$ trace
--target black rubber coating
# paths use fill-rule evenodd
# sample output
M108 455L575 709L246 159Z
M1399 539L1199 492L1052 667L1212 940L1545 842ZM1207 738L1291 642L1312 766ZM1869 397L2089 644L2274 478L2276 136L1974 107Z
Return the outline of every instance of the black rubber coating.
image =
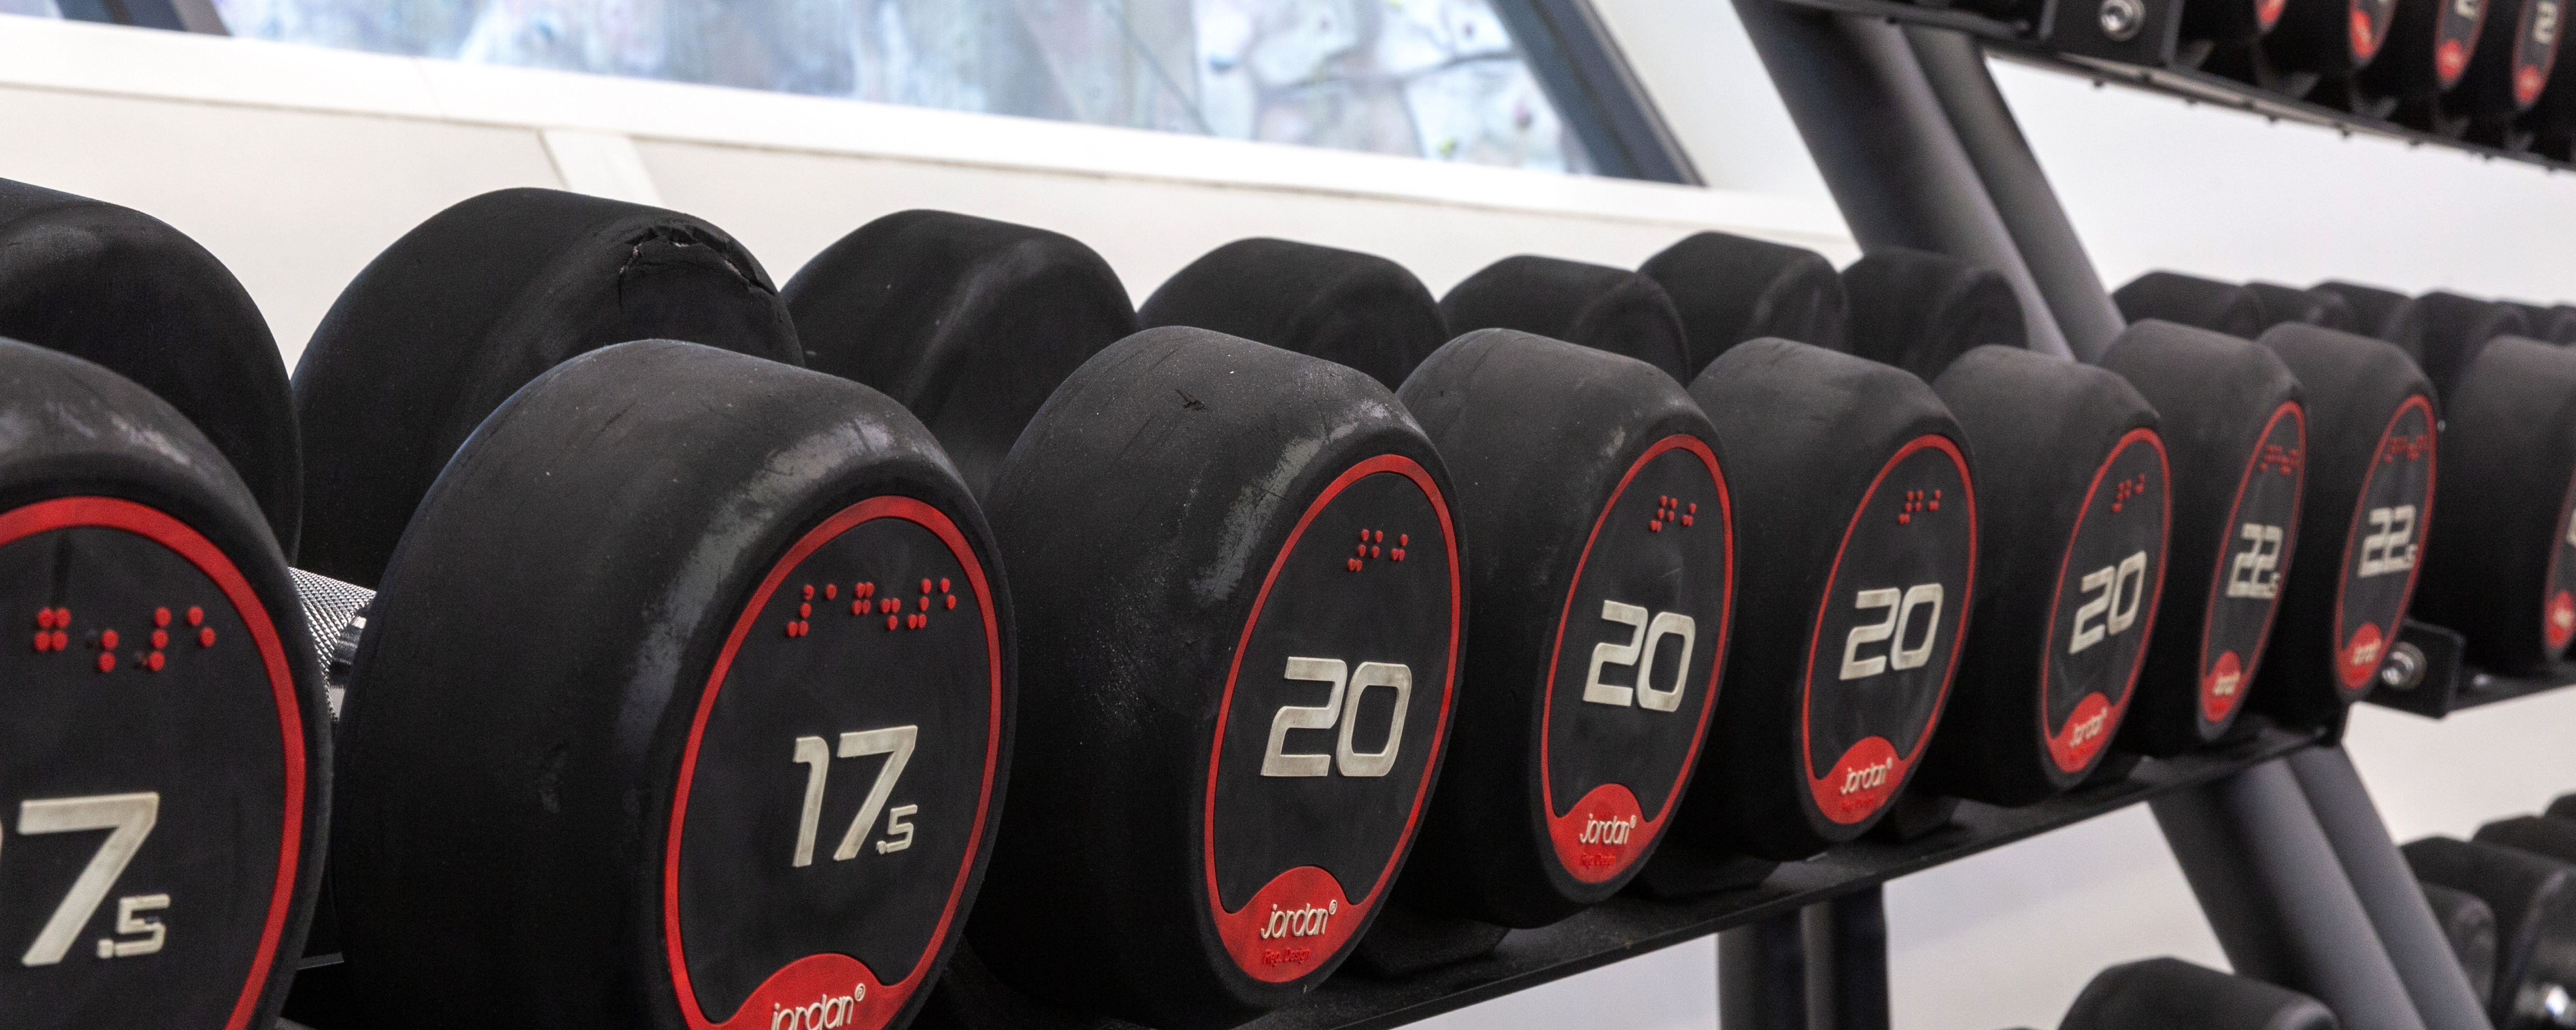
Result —
M1920 379L1881 363L1786 340L1758 340L1733 348L1703 371L1691 390L1727 447L1741 562L1738 596L1750 600L1739 612L1719 711L1693 787L1671 833L1707 851L1794 860L1858 836L1884 817L1917 769L1955 681L1969 597L1985 576L1975 547L1982 490L1960 425Z
M0 597L11 610L11 645L0 649L0 678L9 684L11 720L0 731L0 782L10 823L10 884L22 902L0 916L12 948L0 972L14 1027L270 1025L285 999L316 897L331 784L328 711L295 591L262 509L221 452L172 404L101 365L5 338L0 342ZM44 933L59 902L68 904L89 860L108 855L100 830L133 828L132 820L99 821L102 810L59 807L81 802L131 814L134 793L150 793L144 836L69 938ZM121 928L121 911L155 927L147 932ZM43 808L71 818L39 828Z
M2536 134L2533 150L2560 156L2570 154L2570 133L2576 131L2576 61L2554 60L2549 69L2545 85L2536 101L2517 121L2518 127ZM2562 3L2558 11L2562 20L2568 12Z
M2506 301L2502 302L2522 313L2526 321L2526 336L2549 343L2563 345L2576 342L2576 309L2565 307L2549 307L2523 302Z
M1543 926L1611 896L1644 866L1681 799L1715 709L1733 612L1732 507L1715 432L1684 388L1644 362L1511 330L1478 330L1443 346L1408 379L1398 395L1420 422L1459 485L1455 505L1468 559L1470 608L1453 743L1396 899L1412 908L1507 926Z
M303 510L303 462L285 368L266 321L240 283L204 248L166 223L125 207L0 179L0 335L95 361L157 394L193 423L230 462L259 505L284 554L296 555Z
M2255 294L2263 309L2262 330L2287 322L2300 322L2343 331L2355 331L2358 319L2351 306L2340 294L2257 281L2246 283L2245 288Z
M2278 17L2282 7L2280 0L2188 0L2183 4L2180 37L2185 40L2208 40L2224 45L2240 46L2251 43L2271 28L2273 19Z
M2133 323L2151 318L2249 339L2266 328L2267 314L2262 300L2246 287L2168 271L2154 271L2143 274L2111 294L2123 317Z
M939 211L909 210L881 217L849 233L814 257L780 290L808 367L863 383L891 396L929 426L978 497L1030 418L1066 375L1094 353L1136 330L1136 316L1124 287L1101 256L1070 237L1040 229Z
M864 1028L901 1025L954 942L996 827L1012 722L1013 631L988 529L929 431L891 399L847 380L685 342L639 341L584 353L538 376L495 411L440 477L387 569L340 718L342 803L333 816L333 880L351 977L368 1026L540 1025L595 1029L769 1020L781 1003Z
M2330 1010L2308 995L2257 980L2216 971L2175 958L2163 957L2116 965L2101 971L2084 987L2059 1026L2059 1030L2259 1030L2335 1030L2340 1025Z
M2261 52L2269 64L2284 72L2310 72L2331 78L2347 78L2384 53L2395 6L2402 0L2287 0L2272 28L2261 40Z
M2465 891L2430 883L2421 883L2420 887L2436 924L2476 998L2483 1004L2493 993L2497 961L2497 926L2495 913L2482 899Z
M615 343L646 338L681 339L795 364L801 361L790 316L758 263L731 237L700 219L664 210L552 190L509 188L462 201L417 226L375 258L340 295L317 329L296 370L293 399L304 433L306 535L299 557L303 568L372 588L421 499L458 447L502 401L537 375L572 356Z
M2281 583L2295 556L2306 444L2304 407L2299 383L2270 348L2239 338L2159 321L2144 321L2125 329L2099 363L2122 376L2159 412L2173 472L2170 590L2165 593L2137 695L2115 742L2123 750L2160 757L2183 753L2218 739L2232 725L2257 674L2278 608Z
M2527 336L2531 328L2522 312L2508 305L2442 292L2421 295L2380 334L2414 359L2446 404L2477 355L2491 341L2502 336Z
M1509 328L1605 350L1648 362L1681 383L1688 383L1691 352L1682 318L1672 300L1653 278L1623 269L1523 254L1496 261L1454 286L1439 303L1450 332L1461 334L1481 328Z
M2419 880L2471 893L2487 903L2496 921L2497 961L2487 1007L2498 1026L2547 1026L2545 1014L2535 1011L2547 987L2576 984L2576 865L2502 844L2434 837L2410 842L2400 849Z
M1793 340L1833 350L1845 350L1848 313L1841 278L1829 261L1807 249L1718 232L1699 232L1681 240L1645 261L1638 271L1660 283L1678 309L1688 337L1688 372L1693 378L1725 350L1745 341L1768 337Z
M1849 332L1851 352L1902 368L1928 381L1937 377L1957 358L1974 347L1991 344L2017 348L2027 346L2026 324L2013 290L2000 273L1948 255L1894 248L1873 252L1843 270L1842 276L1851 313Z
M1174 274L1139 308L1140 327L1187 325L1248 339L1353 367L1393 390L1451 336L1439 305L1419 279L1396 262L1369 254L1278 239L1252 238L1220 246Z
M2079 783L2107 754L2129 705L2164 593L2175 478L2157 431L2158 414L2127 381L2111 371L2014 348L1990 346L1968 352L1931 384L1976 447L1984 519L1979 527L1980 574L1958 691L1943 716L1923 786L1954 796L2009 806L2039 800Z
M2418 618L2458 630L2467 637L2465 660L2485 670L2508 672L2536 670L2560 659L2576 636L2576 544L2569 539L2576 498L2576 350L2509 335L2487 342L2444 398L2437 505L2444 514L2427 535L2422 577L2415 606Z
M2348 332L2388 340L2394 327L2410 319L2414 299L2405 294L2376 287L2334 281L2318 283L2312 290L2341 298L2353 313L2353 323Z
M2300 559L2291 563L2275 633L2249 703L2291 726L2318 726L2334 722L2368 687L2411 601L2418 544L2433 515L2439 412L2430 384L2406 355L2386 342L2301 324L2283 324L2268 331L2258 340L2278 354L2305 390L2310 446L2298 534Z
M1014 763L1018 773L985 897L969 929L976 949L998 978L1051 1005L1178 1030L1231 1026L1302 995L1333 970L1367 926L1400 868L1444 750L1466 603L1447 475L1429 441L1392 392L1350 367L1191 327L1162 327L1121 340L1076 371L1039 412L1003 467L989 500L1020 605L1025 714ZM1078 953L1064 947L1069 926L1083 926Z
M2554 798L2544 812L2544 817L2576 821L2576 793L2567 793Z

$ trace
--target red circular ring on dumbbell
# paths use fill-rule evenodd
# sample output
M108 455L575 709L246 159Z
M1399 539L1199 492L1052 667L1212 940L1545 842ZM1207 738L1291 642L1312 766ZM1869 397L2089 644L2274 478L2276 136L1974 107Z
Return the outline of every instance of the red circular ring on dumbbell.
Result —
M691 1030L747 1030L780 1026L881 1028L917 993L956 923L998 784L1004 679L993 587L967 539L945 512L912 497L878 495L840 509L797 539L760 580L713 663L679 762L662 875L662 929L670 979ZM869 672L855 681L828 674L849 668ZM713 942L693 957L691 940Z
M2347 530L2335 598L2335 665L2339 687L2346 700L2357 698L2367 687L2396 634L2421 568L2417 559L2430 515L2435 480L2436 426L2430 398L2419 394L2408 397L2392 414L2381 435Z

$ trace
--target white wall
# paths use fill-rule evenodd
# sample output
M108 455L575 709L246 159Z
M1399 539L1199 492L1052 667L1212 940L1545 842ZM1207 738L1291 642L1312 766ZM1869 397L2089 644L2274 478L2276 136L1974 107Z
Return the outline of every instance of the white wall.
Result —
M446 64L0 16L0 175L99 197L154 213L199 239L239 274L268 315L290 362L340 287L387 242L446 204L495 187L544 184L654 200L707 217L740 236L781 281L830 239L881 213L927 205L1056 228L1099 248L1139 297L1204 249L1249 234L1279 235L1382 253L1411 267L1437 292L1492 259L1526 250L1629 266L1689 230L1722 227L1816 247L1841 262L1856 253L1727 4L1718 0L1595 0L1715 191L1586 180L1370 156L691 87ZM2103 274L2114 284L2153 267L2301 282L2329 276L2549 299L2576 297L2576 181L2527 168L2291 126L2008 66L1997 74ZM2148 815L2141 808L1893 883L1888 890L1897 1025L1912 1030L2051 1027L2074 992L2101 965L2159 953L2222 961ZM2357 716L2350 747L2398 836L2467 831L2486 819L2533 809L2576 781L2576 695L2525 700L2434 724L2369 708ZM1441 1018L1440 1030L1614 1026L1650 1030L1714 1026L1713 947L1703 940Z

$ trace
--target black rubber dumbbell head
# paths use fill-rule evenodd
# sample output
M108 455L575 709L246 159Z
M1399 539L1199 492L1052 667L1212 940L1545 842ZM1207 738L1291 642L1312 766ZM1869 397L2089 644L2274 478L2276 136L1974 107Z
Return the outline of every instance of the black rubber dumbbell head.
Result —
M2438 291L2419 296L2380 334L2414 359L2434 386L2438 395L2447 403L2467 369L2487 344L2501 336L2528 336L2530 326L2522 313L2509 305Z
M2503 844L2432 837L2408 843L2400 849L2418 880L2471 893L2488 905L2496 921L2497 955L2492 990L2487 999L2488 1014L2498 1027L2541 1027L2551 1025L2547 1010L2553 992L2563 1008L2569 990L2576 989L2576 865Z
M1999 272L1954 257L1926 252L1892 248L1871 252L1841 273L1851 311L1849 338L1853 353L1902 368L1928 381L1938 376L1951 362L1974 347L1991 344L2018 348L2026 345L2026 324L2012 288Z
M2188 41L2205 41L2227 46L2243 46L2254 42L2271 29L2283 11L2285 0L2189 0L2183 5L2179 38Z
M0 179L0 336L58 350L98 363L155 393L189 419L228 460L260 506L281 549L291 557L297 549L303 504L301 457L286 373L267 323L242 285L204 248L166 223L125 207Z
M2465 634L2467 662L2492 671L2536 670L2560 659L2576 635L2576 543L2570 543L2576 515L2576 350L2509 335L2491 341L2467 365L2444 398L2437 505L2445 515L2425 534L2424 569L2415 608L2419 617Z
M1232 335L1351 366L1393 389L1450 337L1437 302L1413 274L1396 263L1373 255L1279 239L1253 238L1222 245L1171 276L1139 309L1142 327L1187 325Z
M2563 306L2550 307L2524 302L2505 302L2525 316L2528 337L2554 344L2564 345L2576 342L2576 309Z
M1926 786L1946 794L1999 804L2030 803L2072 786L2099 764L2127 712L2161 604L2174 488L2156 411L2125 380L2110 371L2013 348L1987 346L1967 353L1931 384L1976 447L1984 518L1977 549L1983 566L1961 672L1963 685L1949 705L1925 771Z
M2059 1030L2166 1030L2188 1026L2208 1030L2336 1030L2339 1022L2330 1010L2310 996L2258 980L2228 974L2166 956L2108 967L2087 983L2059 1025Z
M2409 319L2414 300L2408 295L2376 287L2337 281L2325 281L2313 287L2314 291L2340 298L2351 309L2354 321L2348 331L2385 340L2390 338L2392 328Z
M438 479L386 570L342 711L341 798L333 823L333 877L351 978L367 1026L452 1027L492 1016L572 1028L766 1024L794 1007L807 1025L899 1026L919 1004L972 904L1008 770L1016 639L990 536L963 484L920 422L884 395L839 378L684 342L642 341L591 351L537 377L496 410Z
M2317 726L2339 719L2345 707L2367 690L2396 635L2413 593L2423 532L2431 525L2439 419L2430 382L2399 349L2382 341L2301 324L2282 324L2260 337L2301 382L2307 408L2309 449L2298 534L2301 560L2292 562L2273 638L2249 702L2290 725Z
M0 338L0 585L19 629L0 657L13 715L0 730L0 779L8 788L11 953L0 974L14 1026L49 1029L109 1025L266 1026L275 1019L298 962L322 867L320 838L330 798L328 712L294 589L262 508L225 456L172 404L96 363Z
M2266 312L2262 300L2246 287L2168 271L2152 271L2141 275L2111 294L2123 318L2133 323L2151 318L2240 337L2253 337L2265 328Z
M310 527L299 555L305 568L364 586L373 586L420 500L460 445L510 393L560 361L603 346L643 338L681 339L790 363L801 361L790 316L759 264L733 238L700 219L654 208L552 190L508 189L470 198L437 214L381 252L336 300L304 352L294 380L295 409L303 431L305 510Z
M1148 329L1101 352L1066 381L1015 445L988 500L1020 606L1025 708L1012 800L985 898L970 929L977 951L998 977L1054 1006L1182 1030L1235 1024L1301 995L1336 967L1384 899L1412 840L1444 752L1465 613L1464 576L1447 475L1428 440L1394 395L1366 375L1335 363L1192 327ZM1082 960L1066 961L1061 930L1084 925Z
M2263 307L2262 330L2287 322L2299 322L2345 331L2354 331L2358 320L2349 303L2339 294L2258 281L2246 283L2245 288L2254 294Z
M2439 929L2476 997L2483 1000L2492 996L2498 956L2497 923L2493 909L2477 896L2461 890L2432 883L2421 883L2420 887Z
M1737 509L1741 597L1762 600L1740 609L1719 712L1695 782L1672 833L1704 849L1786 861L1859 836L1883 817L1919 767L1957 671L1961 637L1969 625L1969 598L1985 573L1978 560L1980 489L1959 424L1920 379L1880 363L1785 340L1758 340L1733 348L1703 371L1690 390L1724 441Z
M2137 696L2115 742L2125 751L2161 756L2183 753L2218 739L2231 726L2258 671L2277 611L2285 574L2294 561L2307 445L2300 385L2273 351L2247 340L2157 320L2130 325L2104 354L2099 364L2123 376L2160 413L2172 476L2171 590L2165 592Z
M1616 893L1653 851L1683 795L1716 706L1732 620L1735 557L1731 501L1715 431L1682 386L1641 361L1510 330L1479 330L1442 347L1407 380L1399 396L1418 419L1459 485L1454 507L1468 558L1470 608L1453 746L1396 898L1423 910L1507 926L1545 925Z
M2262 37L2261 50L2266 62L2283 72L2305 72L2332 78L2346 78L2371 64L2384 50L2398 0L2286 0L2270 32Z
M1137 320L1124 287L1101 256L1070 237L1040 229L945 212L914 209L885 216L860 227L814 256L780 291L808 367L858 381L892 396L926 423L979 497L1024 425L1063 378L1100 349L1134 331Z
M2355 77L2361 87L2372 94L2400 102L2400 112L2415 118L2419 108L2460 84L2478 47L2488 9L2496 6L2497 0L2395 0L2381 54Z
M1715 358L1738 343L1765 337L1789 339L1833 350L1845 350L1848 313L1840 276L1823 256L1802 248L1718 232L1699 232L1683 239L1647 260L1638 271L1659 283L1675 303L1688 336L1688 373L1694 378Z
M1450 332L1461 334L1483 328L1515 329L1625 355L1657 367L1679 382L1688 382L1691 351L1681 317L1672 300L1653 278L1623 269L1523 254L1497 261L1454 286L1438 304Z
M2466 121L2466 138L2491 145L2518 145L2512 123L2536 104L2548 83L2565 17L2563 0L2482 0L2486 16L2476 36L2473 51L2457 82L2443 93L2439 103L2446 114Z

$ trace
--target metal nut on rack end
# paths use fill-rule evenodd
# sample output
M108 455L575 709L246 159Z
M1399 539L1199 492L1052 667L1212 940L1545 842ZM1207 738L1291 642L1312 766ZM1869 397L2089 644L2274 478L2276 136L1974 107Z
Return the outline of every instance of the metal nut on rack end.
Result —
M2142 0L2103 0L2099 13L2101 30L2110 39L2116 42L2124 42L2136 36L2142 28L2145 18L2145 11Z
M2391 690L2410 691L2421 684L2427 664L2421 650L2412 643L2401 641L2393 647L2378 672L2380 682Z

